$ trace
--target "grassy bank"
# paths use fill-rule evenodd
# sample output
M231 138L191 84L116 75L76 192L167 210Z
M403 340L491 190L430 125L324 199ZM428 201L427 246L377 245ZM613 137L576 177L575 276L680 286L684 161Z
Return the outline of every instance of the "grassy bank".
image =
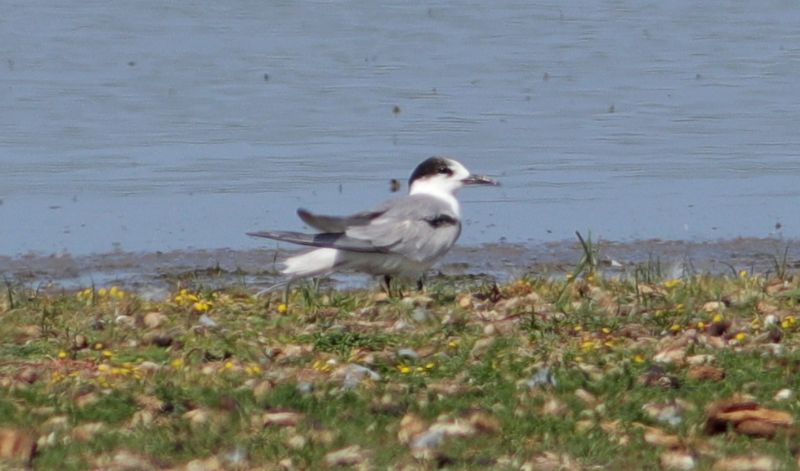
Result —
M654 469L791 469L797 464L796 393L800 385L798 346L800 280L784 272L770 278L743 272L733 276L693 276L662 280L652 265L618 279L604 279L588 260L572 275L558 279L529 277L501 286L483 281L444 279L433 282L425 293L392 300L371 290L345 291L299 287L284 301L281 295L257 299L241 286L212 291L185 281L165 301L149 301L115 288L44 294L23 286L7 284L0 308L0 452L3 466L31 465L37 469L316 469L328 466L353 466L365 469L483 469ZM748 463L762 468L733 468Z

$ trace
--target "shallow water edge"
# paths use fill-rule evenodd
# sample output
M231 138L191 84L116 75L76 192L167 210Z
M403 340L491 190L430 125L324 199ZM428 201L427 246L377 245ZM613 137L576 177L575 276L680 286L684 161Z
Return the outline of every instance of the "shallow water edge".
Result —
M45 289L67 289L94 285L98 287L116 285L141 292L151 290L162 291L180 281L216 286L239 284L262 288L282 281L278 270L281 260L296 251L279 249L237 250L222 248L214 250L183 250L141 253L119 251L99 254L73 256L69 254L47 255L32 253L16 257L0 256L0 272L7 283L18 282L34 284ZM673 278L695 273L735 274L742 270L754 273L773 273L778 270L800 268L800 240L767 238L739 238L719 241L687 241L645 240L628 242L594 241L599 270L610 276L633 275L636 269L644 266L664 277ZM577 240L534 244L485 244L477 246L458 246L430 271L429 276L476 277L504 281L526 275L541 276L560 276L572 271L581 260L583 249ZM345 288L368 285L372 281L366 276L337 274L331 279L334 286Z

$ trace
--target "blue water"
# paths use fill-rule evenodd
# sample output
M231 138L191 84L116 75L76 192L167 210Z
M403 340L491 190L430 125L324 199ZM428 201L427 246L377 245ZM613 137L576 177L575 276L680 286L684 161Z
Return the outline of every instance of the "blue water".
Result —
M299 205L321 212L344 213L361 210L389 196L389 179L405 179L418 162L435 153L456 157L474 171L499 177L503 187L465 190L461 195L467 220L461 243L526 242L572 239L575 229L611 240L662 239L705 240L743 236L800 238L796 207L800 201L800 7L795 1L707 2L439 2L327 1L59 2L51 0L5 0L0 27L0 256L31 252L84 254L117 250L150 251L190 248L254 248L269 242L248 239L243 232L259 229L303 229L293 212Z

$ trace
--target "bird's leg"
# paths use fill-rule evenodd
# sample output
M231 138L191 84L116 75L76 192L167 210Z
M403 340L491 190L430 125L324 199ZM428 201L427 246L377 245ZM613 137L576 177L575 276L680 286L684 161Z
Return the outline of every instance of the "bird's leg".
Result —
M383 288L384 288L386 293L390 298L391 296L391 281L392 277L390 275L386 274L383 277L382 289Z

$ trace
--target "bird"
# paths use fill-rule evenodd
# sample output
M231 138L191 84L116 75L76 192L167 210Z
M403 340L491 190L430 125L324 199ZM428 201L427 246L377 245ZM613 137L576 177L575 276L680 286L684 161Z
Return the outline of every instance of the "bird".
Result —
M390 283L394 277L416 279L418 288L422 289L422 275L451 249L459 237L462 229L460 205L455 193L464 186L481 185L500 185L497 181L485 176L472 174L458 161L447 157L435 156L422 161L414 170L408 181L409 194L385 202L374 209L346 216L332 216L315 214L303 208L296 210L300 220L320 232L314 234L286 231L271 231L251 232L246 235L314 247L309 251L286 259L282 273L290 278L286 284L298 279L323 276L342 271L354 271L382 277L387 291L391 294Z

